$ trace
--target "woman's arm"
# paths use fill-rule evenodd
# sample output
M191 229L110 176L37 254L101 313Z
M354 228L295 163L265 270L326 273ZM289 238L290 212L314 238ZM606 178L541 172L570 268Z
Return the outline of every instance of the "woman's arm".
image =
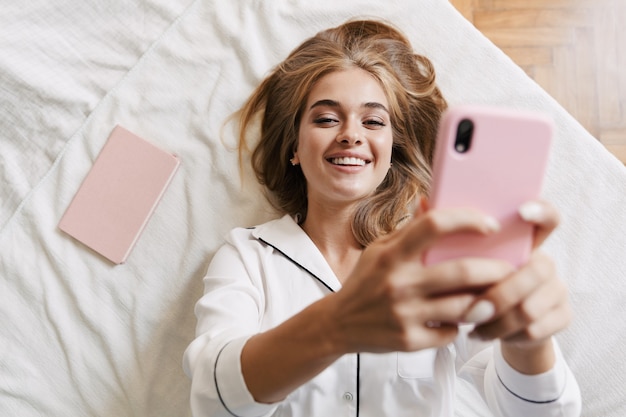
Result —
M358 352L377 352L410 351L446 345L456 337L458 331L457 324L475 299L474 290L494 283L511 270L504 262L476 259L456 260L425 268L421 264L421 254L429 243L451 233L470 230L479 233L493 233L492 221L477 213L463 210L452 210L447 212L429 213L413 220L401 230L376 242L365 250L359 262L341 290L314 303L275 328L251 337L243 348L241 356L241 369L249 391L257 402L272 403L282 400L291 392L318 374L344 354Z
M252 336L244 346L241 356L241 365L246 384L256 401L264 403L273 403L281 401L291 392L314 377L338 359L345 351L331 315L333 299L332 294L308 307L282 324L268 331Z

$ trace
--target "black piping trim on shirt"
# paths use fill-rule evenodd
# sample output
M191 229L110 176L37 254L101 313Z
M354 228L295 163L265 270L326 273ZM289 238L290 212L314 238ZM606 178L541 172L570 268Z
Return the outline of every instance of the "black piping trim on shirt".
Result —
M267 245L271 247L281 254L287 259L300 268L305 271L322 284L331 292L334 293L334 289L327 284L320 278L302 265L275 246L261 238L257 238L262 242ZM360 391L360 354L357 353L357 367L356 390L356 417L359 417Z
M528 399L521 396L517 394L507 387L502 380L496 369L496 374L502 386L511 394L517 398L526 402L528 402L534 404L546 404L553 403L559 400L565 390L567 383L564 385L563 389L559 395L555 398L550 400L540 401Z
M357 353L357 369L356 388L357 386L356 393L356 416L358 417L359 416L360 396L360 355L361 354Z
M296 261L292 258L290 257L278 248L270 243L266 241L261 238L258 238L260 241L267 245L271 247L280 253L286 258L297 266L302 269L308 273L326 287L329 291L334 292L333 288L332 288L321 279L309 270Z
M221 403L226 411L230 414L235 417L240 417L235 414L229 409L224 401L220 392L218 383L217 378L217 365L219 361L221 355L223 351L228 345L228 343L226 343L220 350L216 358L213 375L214 375L214 381L217 393Z

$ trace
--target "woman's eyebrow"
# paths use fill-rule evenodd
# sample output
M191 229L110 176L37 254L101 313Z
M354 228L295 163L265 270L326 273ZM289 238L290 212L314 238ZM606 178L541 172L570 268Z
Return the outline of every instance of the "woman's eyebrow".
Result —
M387 108L382 104L377 102L368 102L363 104L363 107L376 109L380 109L385 111L385 112L389 114L389 112Z
M311 109L322 106L331 107L340 107L340 103L334 100L328 99L323 99L317 101L311 105L310 109Z
M341 107L340 103L334 100L330 99L323 99L317 101L311 105L310 109L321 106L334 107L334 108ZM383 104L376 102L367 102L362 104L362 107L376 109L380 109L384 111L389 114L388 110Z

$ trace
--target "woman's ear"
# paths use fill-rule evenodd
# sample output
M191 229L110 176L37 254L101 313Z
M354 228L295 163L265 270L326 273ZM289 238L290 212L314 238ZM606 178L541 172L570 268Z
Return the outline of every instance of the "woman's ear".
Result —
M291 164L294 166L296 166L300 164L299 158L296 151L295 153L294 151L294 155L290 160Z
M429 202L426 196L422 195L418 197L417 196L416 206L414 210L414 216L417 217L425 213L429 210Z

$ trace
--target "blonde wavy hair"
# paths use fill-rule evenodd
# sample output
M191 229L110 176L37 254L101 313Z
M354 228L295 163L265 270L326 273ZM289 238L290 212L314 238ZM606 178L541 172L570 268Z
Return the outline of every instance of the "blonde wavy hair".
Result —
M375 77L382 87L389 103L393 138L392 153L392 165L386 177L373 194L359 203L353 216L352 229L355 237L364 247L378 237L394 230L409 213L417 196L428 194L431 175L430 169L436 133L441 113L446 107L446 102L435 83L435 72L431 63L426 57L416 54L407 38L399 31L388 24L372 20L355 20L320 32L300 45L264 79L237 114L239 121L239 148L241 161L244 152L249 150L246 139L257 118L261 118L260 135L251 155L252 168L259 182L265 187L270 203L281 212L297 215L302 223L307 215L307 182L300 168L288 163L298 145L299 122L310 91L318 80L330 73L356 67L366 71Z

